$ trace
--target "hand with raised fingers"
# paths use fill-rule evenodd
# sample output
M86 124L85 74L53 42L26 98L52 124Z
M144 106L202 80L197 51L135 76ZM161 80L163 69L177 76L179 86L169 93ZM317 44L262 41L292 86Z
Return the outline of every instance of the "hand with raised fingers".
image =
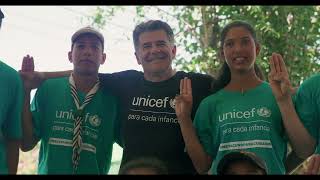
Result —
M185 77L184 79L181 79L180 84L180 95L176 96L175 101L175 111L178 119L180 123L180 121L190 117L191 118L192 105L193 101L192 93L191 80Z
M286 99L291 98L292 91L293 87L292 87L290 82L288 73L285 64L281 55L274 52L270 58L270 72L268 76L269 82L272 89L274 95L277 101L288 100Z
M319 174L320 170L320 155L318 154L313 154L309 159L307 162L307 168L304 172L303 174L308 175L315 175Z
M40 85L44 80L43 74L40 72L38 72L34 71L34 61L32 56L31 56L28 55L23 57L22 66L20 71L19 72L21 77L23 81L24 87L26 91L31 91L31 90L39 87Z

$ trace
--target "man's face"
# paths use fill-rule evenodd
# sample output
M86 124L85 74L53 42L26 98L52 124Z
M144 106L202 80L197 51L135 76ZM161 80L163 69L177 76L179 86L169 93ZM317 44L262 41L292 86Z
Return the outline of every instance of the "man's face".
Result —
M176 53L176 47L174 44L170 43L167 35L165 31L163 30L155 30L157 31L146 32L142 33L139 37L139 43L135 53L138 64L142 65L144 72L151 73L159 73L168 71L168 69L172 69L171 65L172 61L175 57Z
M77 38L75 42L71 51L68 55L69 57L69 61L73 63L74 65L74 72L83 75L94 75L98 73L99 66L105 62L106 56L104 52L103 54L103 47L101 41L95 35L89 34L84 34Z

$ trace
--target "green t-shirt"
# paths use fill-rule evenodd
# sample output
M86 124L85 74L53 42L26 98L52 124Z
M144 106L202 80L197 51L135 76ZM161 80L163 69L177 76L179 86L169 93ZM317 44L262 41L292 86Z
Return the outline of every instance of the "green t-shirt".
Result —
M68 81L68 77L63 78L51 79L45 82L38 90L33 100L31 108L34 124L35 134L41 141L39 156L38 174L73 174L72 153L72 143L74 123L74 114L77 110L70 92L70 86ZM80 159L77 174L104 174L108 173L110 167L112 151L112 147L114 142L115 123L117 114L117 103L116 99L105 91L99 89L89 104L87 104L84 110L84 122L82 125L82 133L83 149L80 155ZM81 104L85 97L85 93L80 93L79 97Z
M253 152L266 161L268 174L285 174L284 160L286 156L287 144L284 129L280 112L272 92L271 88L268 83L264 82L258 86L244 93L228 91L223 89L203 100L197 111L194 123L199 139L205 150L214 160L212 173L216 174L216 167L221 158L230 151L241 150Z
M12 68L0 61L0 92L1 96L0 111L0 126L1 124L0 133L0 174L8 174L6 146L4 142L6 138L13 139L20 139L22 135L21 124L21 115L23 103L23 89L22 82L18 73Z
M320 122L320 74L317 74L306 80L302 83L297 92L295 104L296 110L302 122L312 136L317 140L318 144L318 146L316 152L318 154L320 154L319 140L320 140L319 134Z

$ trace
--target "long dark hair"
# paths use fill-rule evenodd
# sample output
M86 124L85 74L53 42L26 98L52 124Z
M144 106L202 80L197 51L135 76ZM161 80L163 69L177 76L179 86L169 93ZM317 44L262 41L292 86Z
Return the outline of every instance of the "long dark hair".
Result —
M249 31L254 40L256 44L259 44L257 40L256 33L254 29L249 23L242 21L233 21L224 27L221 33L220 42L220 52L224 51L223 50L223 45L227 34L232 28L237 27L242 27ZM220 69L219 68L219 73L217 78L214 82L212 86L212 89L213 93L214 93L222 89L223 88L230 82L231 78L231 74L230 69L226 62L224 61ZM254 69L257 76L259 78L262 80L265 80L265 78L262 71L255 61L254 65Z

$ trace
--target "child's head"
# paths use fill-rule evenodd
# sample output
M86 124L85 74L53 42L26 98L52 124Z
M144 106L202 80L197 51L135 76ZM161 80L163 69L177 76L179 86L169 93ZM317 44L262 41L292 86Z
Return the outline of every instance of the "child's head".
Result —
M217 174L220 175L246 175L244 174L251 175L266 175L267 173L267 168L265 162L260 158L253 153L249 152L239 151L235 152L232 152L225 155L219 162L219 163L217 167Z
M151 158L145 157L147 158L141 158L133 160L132 160L128 162L120 168L119 174L124 175L163 175L168 174L168 171L166 167L163 162L155 158Z
M221 32L220 41L220 56L223 61L223 64L220 70L217 87L214 91L218 91L224 87L230 82L231 78L231 73L234 72L245 73L250 72L254 72L261 81L265 79L262 72L255 62L256 58L260 51L260 45L258 42L256 34L254 28L249 24L243 21L233 21L225 26Z

